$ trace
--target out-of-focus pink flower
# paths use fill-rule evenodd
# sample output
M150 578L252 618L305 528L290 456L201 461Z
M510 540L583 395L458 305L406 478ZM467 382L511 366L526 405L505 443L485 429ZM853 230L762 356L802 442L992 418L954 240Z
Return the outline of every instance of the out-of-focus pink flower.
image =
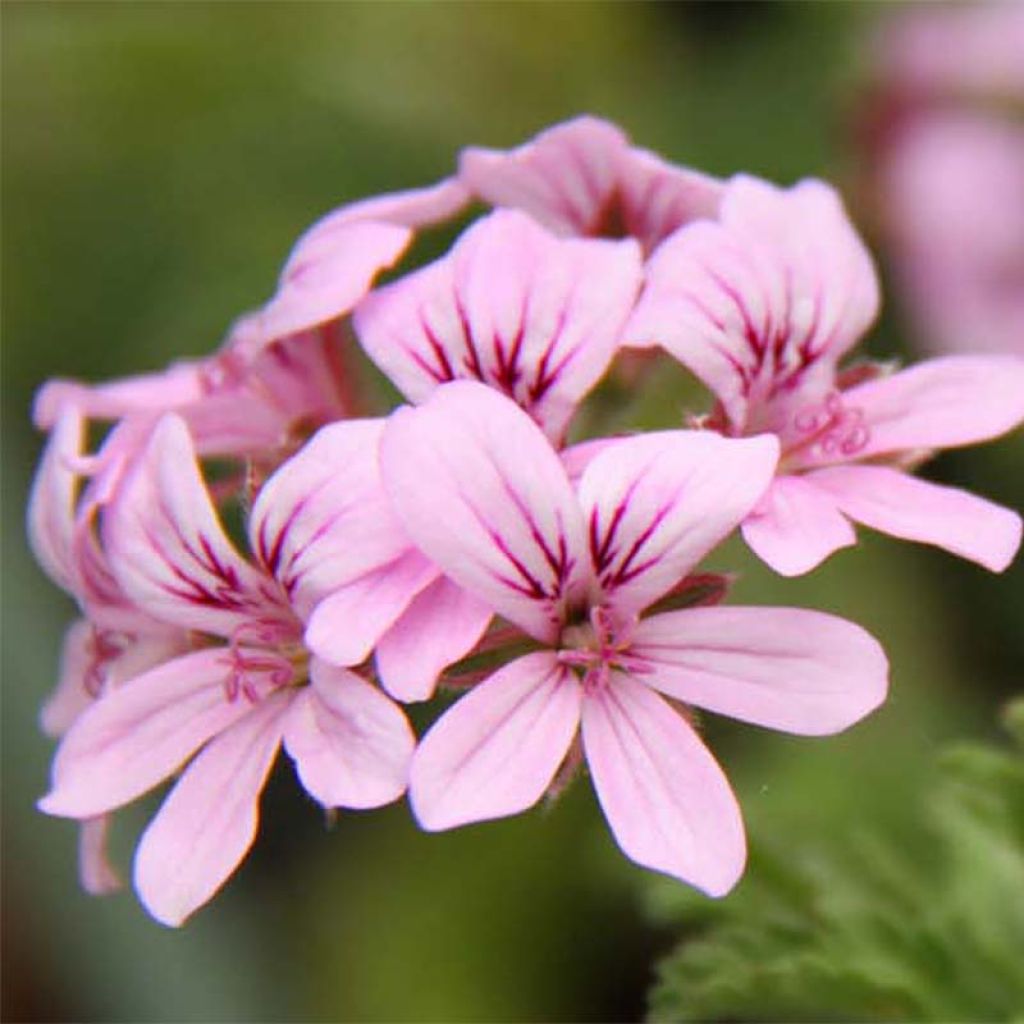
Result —
M713 216L717 211L723 183L697 171L671 165L653 153L632 146L627 136L616 126L593 116L581 116L547 129L531 141L509 152L473 147L464 150L460 158L458 180L476 196L495 206L522 210L558 234L606 237L634 237L647 253L679 227L697 218Z
M887 664L877 643L856 626L833 617L803 610L698 608L639 617L668 592L752 509L771 479L779 449L774 437L732 441L708 432L664 432L618 441L593 456L574 489L557 453L533 421L508 399L474 382L455 382L439 388L423 406L394 413L385 431L381 451L383 477L399 516L418 545L457 582L534 640L538 649L506 664L453 705L423 739L412 761L409 796L422 826L438 830L520 812L542 798L569 754L579 733L601 805L622 851L644 866L674 875L715 896L729 891L743 870L745 847L741 817L727 780L690 725L665 697L771 727L809 735L835 732L862 718L884 698Z
M620 332L632 308L641 280L641 260L635 242L557 238L519 211L497 211L469 228L446 257L370 294L355 310L354 325L365 351L411 402L422 402L440 385L455 379L475 379L501 390L528 411L552 438L560 441L579 402L603 375L617 350Z
M839 373L837 362L855 344L877 313L878 291L870 258L848 221L836 193L820 182L804 182L787 191L741 176L726 189L720 221L690 225L665 241L648 264L648 284L625 335L632 344L661 344L718 396L719 406L709 423L732 437L773 432L783 448L777 477L762 503L744 522L743 533L750 546L777 571L790 576L810 570L836 549L855 542L850 519L899 537L935 544L998 572L1008 565L1020 544L1021 520L1016 513L956 489L917 480L901 471L936 449L968 444L997 436L1024 420L1024 360L1011 357L951 357L927 362L888 376L871 369Z
M178 925L222 885L248 850L255 835L259 794L281 743L292 756L305 789L326 807L374 807L397 799L403 791L414 739L402 712L382 693L353 671L311 655L303 643L304 624L324 596L353 580L382 571L409 548L377 484L375 451L380 421L350 421L328 428L273 476L261 490L247 525L252 562L242 558L225 535L198 469L194 448L184 421L170 415L161 420L103 514L103 544L118 583L142 613L192 635L191 650L140 673L81 711L62 741L54 761L51 791L39 804L47 812L88 821L130 802L189 763L141 840L135 859L135 885L148 910L163 923ZM211 647L201 637L221 639Z

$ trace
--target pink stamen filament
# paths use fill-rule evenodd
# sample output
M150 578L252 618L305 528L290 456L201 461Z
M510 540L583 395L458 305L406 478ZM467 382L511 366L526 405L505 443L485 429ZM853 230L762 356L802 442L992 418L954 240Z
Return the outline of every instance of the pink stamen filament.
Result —
M861 409L844 406L840 394L834 390L827 397L822 405L805 409L797 413L792 420L792 426L800 437L796 442L787 444L785 454L790 456L810 450L816 455L827 457L849 457L864 449L870 439L870 432L864 421L864 415Z
M251 703L257 703L262 698L253 676L261 676L272 689L288 686L305 678L307 653L300 643L296 643L296 628L291 624L273 620L255 620L244 622L235 629L229 640L230 671L225 683L225 697L233 703L241 693Z

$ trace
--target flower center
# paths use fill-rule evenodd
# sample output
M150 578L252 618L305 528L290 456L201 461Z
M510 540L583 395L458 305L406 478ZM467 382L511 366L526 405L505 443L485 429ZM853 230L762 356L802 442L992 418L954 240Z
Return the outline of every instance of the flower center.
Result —
M229 641L229 673L225 681L225 696L230 701L236 701L241 694L253 704L266 695L265 690L304 683L308 677L309 653L301 642L301 637L295 624L272 619L254 619L243 623L234 630Z
M588 622L573 624L563 629L561 636L561 647L557 654L559 662L577 670L585 687L589 689L606 686L612 670L640 673L645 670L641 660L630 654L631 640L630 631L616 624L607 608L599 606L591 608Z
M870 440L870 432L864 421L862 409L845 405L839 392L831 391L822 403L803 407L789 418L781 438L784 450L780 468L787 469L852 457L865 448Z

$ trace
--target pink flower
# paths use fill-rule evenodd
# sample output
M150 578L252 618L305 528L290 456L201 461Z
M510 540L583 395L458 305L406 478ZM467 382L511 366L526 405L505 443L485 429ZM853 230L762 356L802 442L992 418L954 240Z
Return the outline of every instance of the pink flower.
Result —
M679 227L695 219L716 214L722 187L720 182L696 171L671 165L652 153L632 146L624 133L611 123L591 116L581 116L548 129L529 142L509 152L470 147L461 153L458 180L479 198L495 206L522 210L557 234L608 237L634 237L647 253Z
M382 471L396 510L415 542L457 582L534 640L538 648L503 666L448 710L423 739L412 761L409 797L424 828L441 829L524 811L547 792L581 729L582 744L602 807L620 846L636 862L686 880L714 896L728 892L743 868L744 842L740 813L724 775L688 722L663 697L788 731L810 734L835 732L860 719L883 700L887 663L877 643L856 626L830 616L801 610L699 608L641 617L750 511L770 481L779 449L773 437L733 441L706 431L647 434L610 445L590 461L574 489L557 454L536 425L505 397L474 382L455 382L439 388L423 406L393 414L381 447Z
M377 485L375 451L380 422L350 421L327 428L263 486L247 523L252 562L241 557L224 534L199 471L188 429L171 415L160 422L102 517L105 549L122 590L151 618L192 634L192 650L138 674L82 711L61 743L53 765L51 791L39 804L46 812L88 820L130 802L188 764L140 842L135 861L135 885L149 912L166 924L178 924L213 895L239 863L254 839L259 795L280 745L284 744L307 791L324 806L375 807L402 795L414 739L403 714L386 696L354 672L311 655L303 643L304 625L322 598L352 580L383 571L409 549ZM220 638L210 647L201 636Z
M371 293L355 310L354 325L365 351L411 402L423 402L440 384L457 379L476 379L502 391L528 411L553 439L561 439L579 402L604 374L618 347L619 336L635 300L641 278L640 252L634 243L556 238L519 211L499 211L475 223L444 258Z
M915 479L903 471L935 450L990 439L1016 426L1024 416L1024 360L1008 357L953 357L930 361L887 376L867 366L840 373L836 366L876 316L878 292L873 266L832 188L810 180L785 191L741 175L727 189L719 222L703 222L682 229L663 244L649 262L647 286L625 335L629 344L661 344L717 395L719 406L708 424L733 437L774 432L783 449L776 478L760 506L743 522L744 537L757 554L781 574L792 575L808 571L837 549L856 542L850 519L898 537L934 544L1000 572L1010 563L1020 543L1021 522L1018 514L960 490Z

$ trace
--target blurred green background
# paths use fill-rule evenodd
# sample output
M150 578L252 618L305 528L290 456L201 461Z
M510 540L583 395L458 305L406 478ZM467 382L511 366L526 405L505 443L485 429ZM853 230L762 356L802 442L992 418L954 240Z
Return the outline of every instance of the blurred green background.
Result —
M267 298L292 240L317 215L342 201L442 178L466 143L512 146L557 120L585 111L615 119L641 144L718 175L747 170L785 182L811 174L852 182L849 137L874 5L814 4L424 3L5 3L3 7L3 1017L8 1020L627 1020L642 1017L654 959L669 949L677 933L644 914L652 878L617 854L584 779L553 809L435 837L417 832L404 805L371 814L344 814L330 830L282 765L264 799L262 832L252 855L225 891L181 932L166 931L148 919L129 893L95 901L76 888L74 826L37 814L52 745L36 731L37 708L54 681L60 636L74 609L34 567L23 543L23 508L40 441L28 422L31 393L50 375L104 379L210 351L235 315ZM734 544L716 554L712 567L743 572L734 600L814 606L844 614L876 633L892 657L893 696L883 710L847 735L829 741L800 740L710 720L706 730L749 815L755 851L762 833L791 848L873 827L901 843L910 809L928 793L936 751L947 738L994 735L996 709L1021 684L1024 577L1020 563L999 579L938 552L869 535L806 580L779 581ZM1013 507L1024 505L1020 436L933 462L930 477L969 486ZM874 354L910 354L893 301L868 346ZM682 401L668 376L637 417L666 425L677 417ZM116 845L123 865L153 802L120 819Z

